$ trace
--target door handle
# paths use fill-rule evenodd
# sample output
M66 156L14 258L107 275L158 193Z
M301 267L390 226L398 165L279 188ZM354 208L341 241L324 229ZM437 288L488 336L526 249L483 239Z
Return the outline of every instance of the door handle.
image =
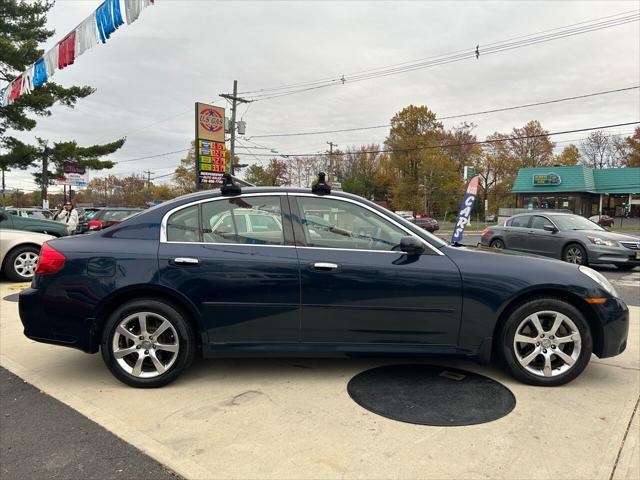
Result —
M318 262L316 262L311 265L314 270L325 272L338 271L339 269L339 265L334 263Z
M173 263L177 265L195 265L199 264L199 260L197 258L183 257L178 257L174 259L173 258Z

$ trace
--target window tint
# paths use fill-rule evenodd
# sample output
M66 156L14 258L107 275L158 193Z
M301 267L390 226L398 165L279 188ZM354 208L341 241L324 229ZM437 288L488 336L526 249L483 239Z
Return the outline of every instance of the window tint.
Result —
M308 197L296 197L300 209L306 243L309 246L316 247L373 250L390 251L399 245L401 238L407 233L369 210L351 203L332 199Z
M525 215L523 216L513 217L509 222L508 226L517 227L527 227L531 216L529 215Z
M280 196L256 196L254 197L237 197L213 201L202 204L202 221L203 241L210 243L230 243L268 245L284 245Z
M551 223L547 218L539 216L534 216L532 221L531 228L534 229L543 230L544 225L551 224Z
M196 205L178 211L171 215L167 221L166 232L168 241L185 242L196 242L200 241L198 223L198 206Z

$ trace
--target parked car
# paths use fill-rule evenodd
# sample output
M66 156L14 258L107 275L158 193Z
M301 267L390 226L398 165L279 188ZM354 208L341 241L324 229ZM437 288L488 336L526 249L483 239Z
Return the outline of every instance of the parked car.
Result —
M417 217L414 222L418 226L432 233L439 230L439 224L436 219L428 217Z
M613 227L614 225L614 218L607 215L597 215L590 217L589 220L603 227Z
M103 229L119 223L126 218L142 211L143 209L138 208L116 207L106 207L95 211L95 212L90 218L87 223L88 229L90 231L95 231Z
M600 264L612 264L623 270L629 270L640 265L640 241L638 237L610 232L590 220L575 214L538 212L516 215L508 219L504 226L490 227L484 230L481 236L481 244L499 249L508 249L555 258L579 265Z
M198 350L204 357L256 355L453 355L489 363L493 351L517 379L535 385L562 385L580 375L593 353L602 358L618 355L625 349L629 324L629 310L605 277L590 268L495 250L452 246L397 215L365 199L342 192L265 187L243 189L241 193L208 190L180 197L149 209L110 228L91 235L52 240L44 244L32 286L19 294L19 309L26 336L38 341L73 347L92 353L100 351L107 366L120 381L136 387L158 387L173 381L188 367ZM279 219L261 232L249 227L248 211ZM213 235L212 223L229 218L229 233Z
M415 218L415 217L412 211L396 211L395 213L400 216L406 220L411 221L409 222L414 222Z
M32 207L19 207L9 207L5 209L6 212L17 216L38 218L42 219L53 220L53 214L48 210L40 208Z
M67 236L67 232L66 225L55 221L30 217L17 216L9 213L4 209L0 207L0 229L11 229L36 232L51 235L57 237Z
M498 216L495 214L490 214L486 215L485 221L490 223L499 221L498 220Z
M0 269L10 281L25 282L31 281L35 271L39 256L41 246L45 241L56 238L50 235L18 230L0 229Z

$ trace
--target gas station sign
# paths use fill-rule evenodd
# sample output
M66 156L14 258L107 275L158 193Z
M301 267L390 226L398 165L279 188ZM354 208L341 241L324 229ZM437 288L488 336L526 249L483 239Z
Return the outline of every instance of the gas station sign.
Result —
M208 184L221 184L223 175L226 170L226 161L227 153L225 147L225 131L224 126L225 112L223 108L200 103L196 103L195 134L196 132L196 158L197 156L196 169L197 181L198 185L205 183Z

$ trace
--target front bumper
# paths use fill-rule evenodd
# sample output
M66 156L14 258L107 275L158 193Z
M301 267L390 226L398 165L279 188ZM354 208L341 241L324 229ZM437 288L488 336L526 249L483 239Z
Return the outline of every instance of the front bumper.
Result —
M595 313L602 327L601 336L594 332L594 352L598 357L603 358L615 356L622 353L626 349L629 327L629 310L626 304L622 300L621 299L608 299L604 304L596 304L592 305Z
M22 291L19 296L19 313L24 329L25 336L35 341L80 349L88 353L96 353L98 349L95 332L95 321L91 318L84 318L80 313L80 316L65 314L65 297L44 296L41 290L30 288Z
M640 266L640 250L634 250L623 247L610 247L598 245L587 245L587 255L590 264L627 264Z

